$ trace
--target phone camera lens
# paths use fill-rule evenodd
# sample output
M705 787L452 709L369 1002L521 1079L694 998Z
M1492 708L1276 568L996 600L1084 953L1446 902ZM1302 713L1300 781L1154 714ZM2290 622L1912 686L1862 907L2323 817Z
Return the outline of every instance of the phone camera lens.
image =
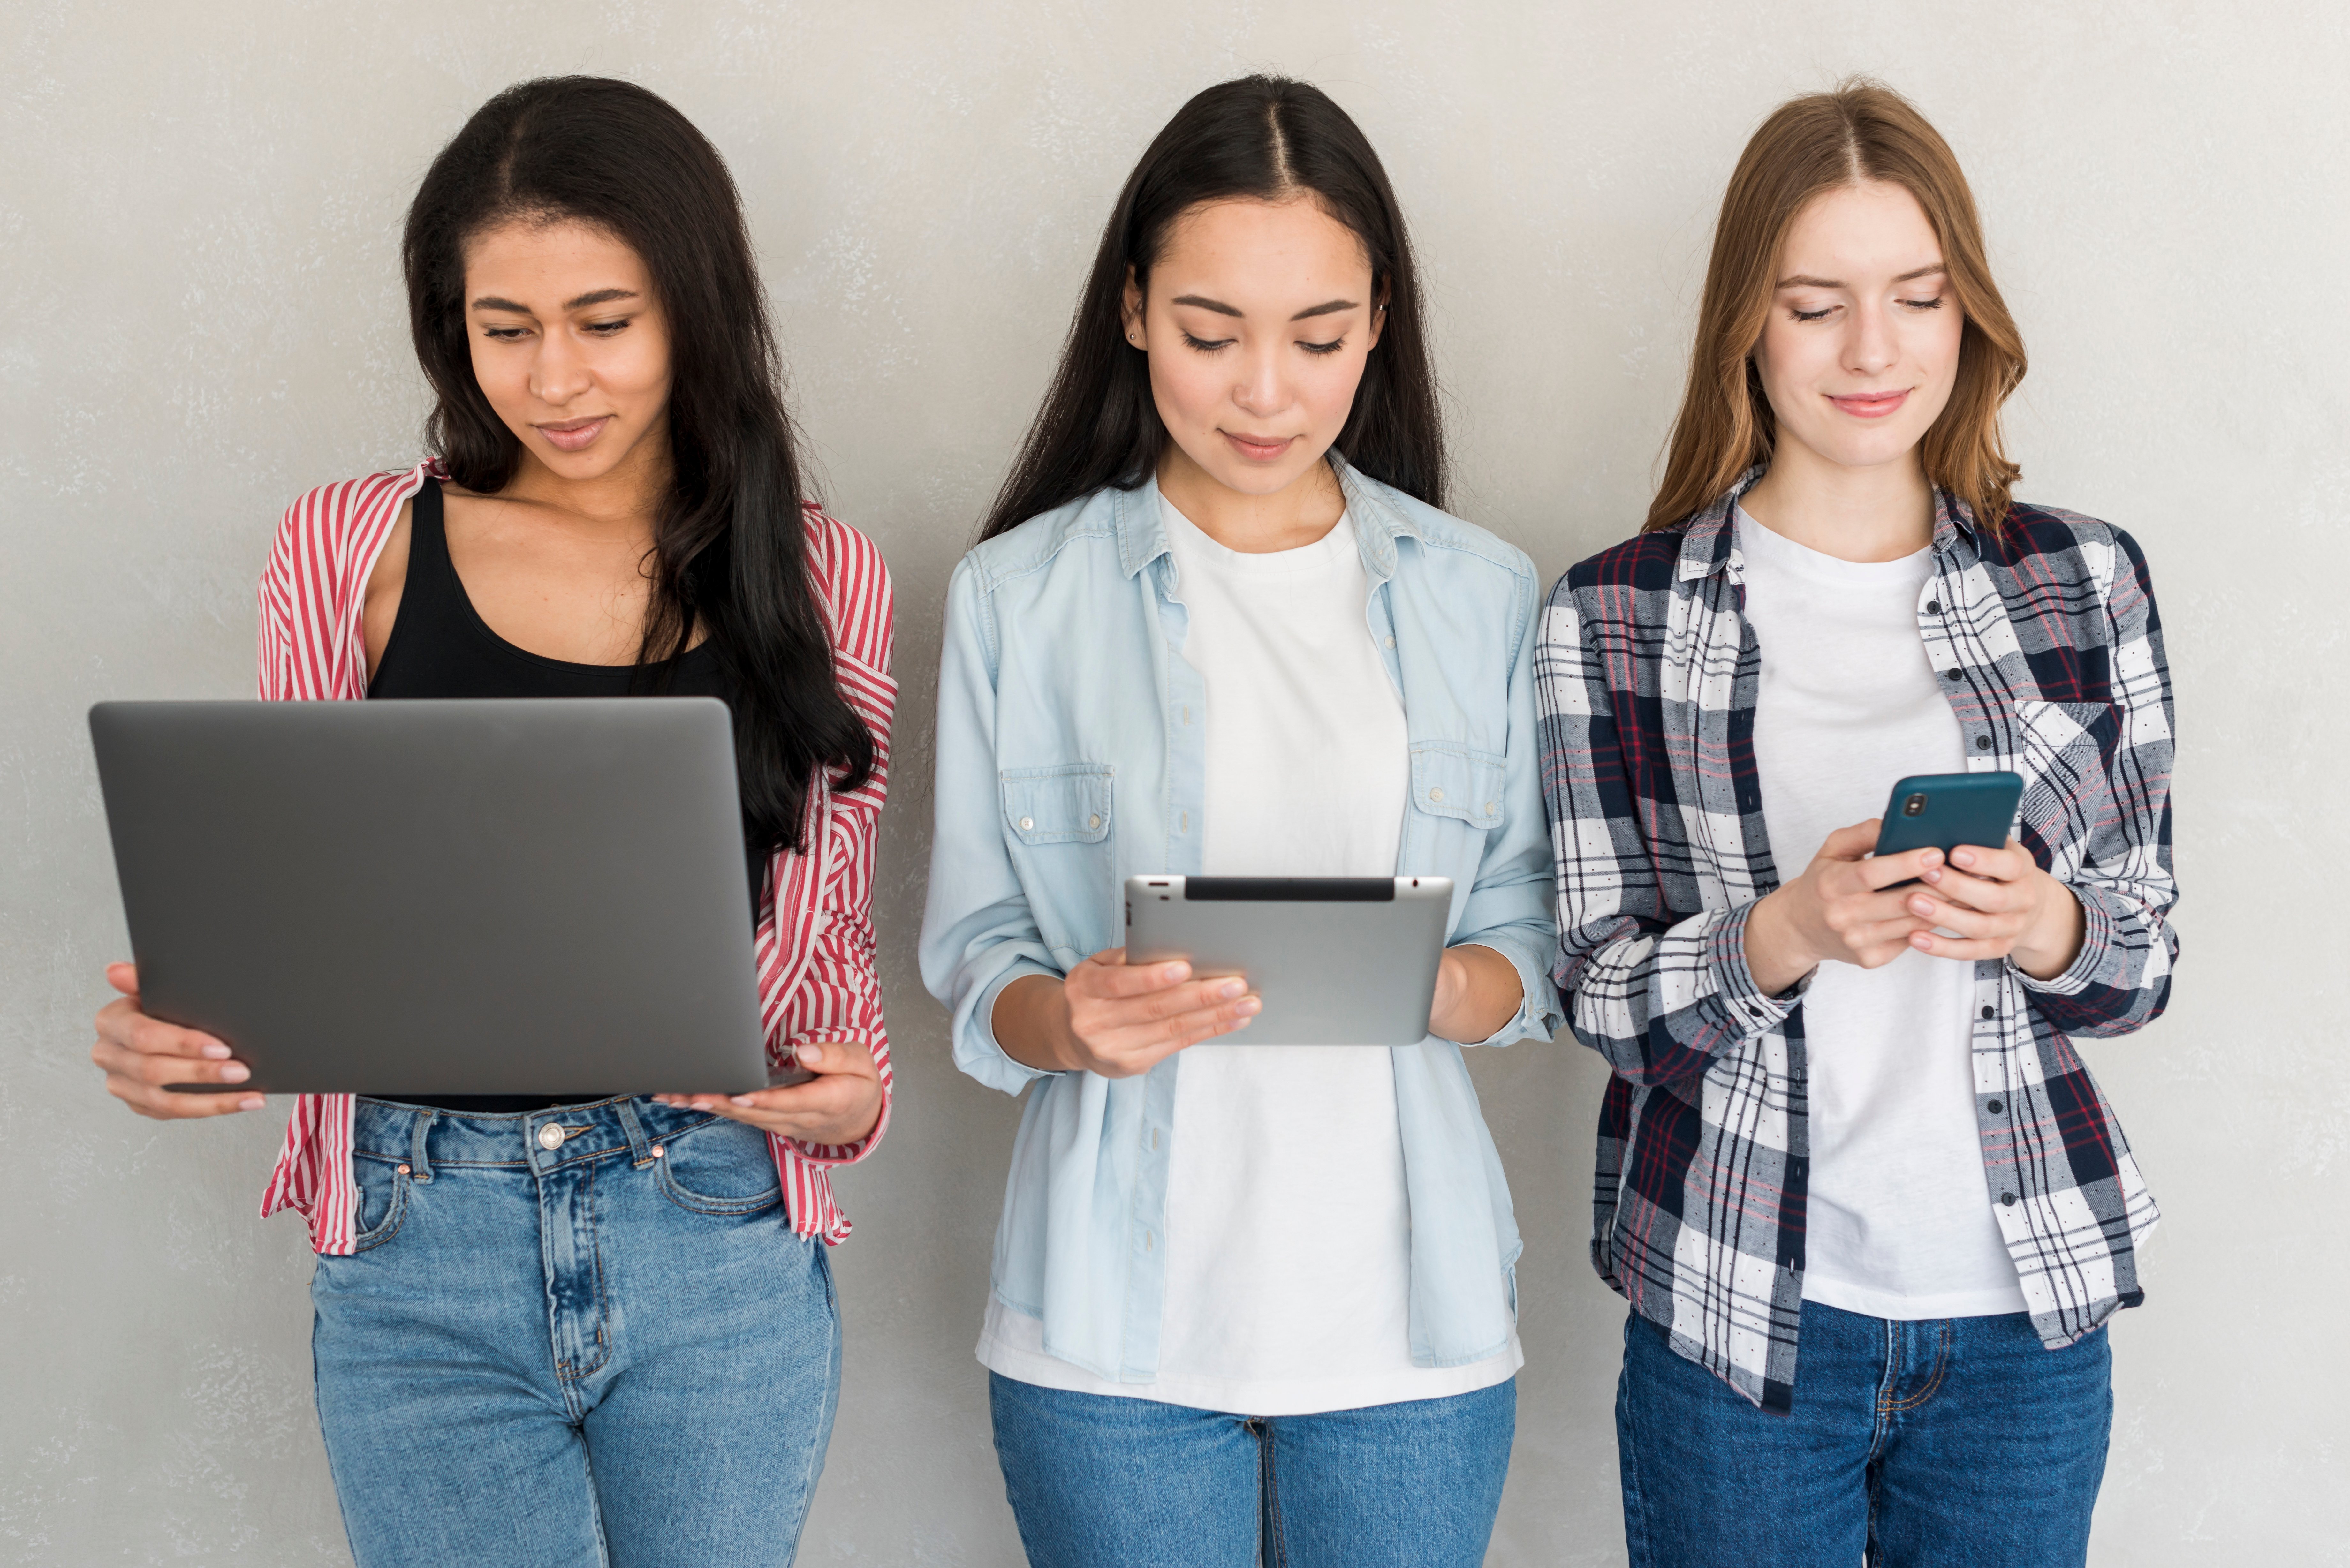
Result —
M1902 810L1905 817L1915 817L1922 814L1927 803L1927 795L1921 793L1909 795L1905 801Z

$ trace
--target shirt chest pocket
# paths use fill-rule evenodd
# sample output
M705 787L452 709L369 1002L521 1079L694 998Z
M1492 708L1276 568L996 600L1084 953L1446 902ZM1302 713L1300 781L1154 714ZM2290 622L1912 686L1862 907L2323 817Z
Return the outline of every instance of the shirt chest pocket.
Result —
M1113 832L1114 770L1107 764L1074 763L1050 767L1006 770L999 774L1004 835L1042 940L1066 969L1091 952L1118 945L1118 897Z
M1422 816L1487 832L1502 824L1505 772L1503 758L1491 753L1439 742L1420 742L1411 748L1411 798L1416 821Z

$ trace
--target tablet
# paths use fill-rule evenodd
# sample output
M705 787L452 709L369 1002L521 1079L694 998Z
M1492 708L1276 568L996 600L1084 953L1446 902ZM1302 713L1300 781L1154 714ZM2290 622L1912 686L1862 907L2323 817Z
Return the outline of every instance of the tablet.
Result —
M1263 1006L1250 1027L1201 1044L1410 1045L1426 1038L1451 899L1452 881L1444 877L1315 878L1139 876L1126 880L1128 962L1187 960L1199 978L1238 974L1248 978Z
M252 1089L398 1096L739 1092L767 1085L730 714L715 698L633 698L343 702L105 702L90 710L90 728L144 1009L153 1016L218 1035L252 1071Z

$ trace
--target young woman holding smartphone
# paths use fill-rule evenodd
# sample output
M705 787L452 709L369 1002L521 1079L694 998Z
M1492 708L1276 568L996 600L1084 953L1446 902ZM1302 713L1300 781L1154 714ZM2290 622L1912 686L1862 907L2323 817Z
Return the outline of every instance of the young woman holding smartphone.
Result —
M1375 153L1346 113L1313 87L1262 76L1222 84L1186 103L1142 157L1111 214L1051 390L976 546L951 583L940 697L934 854L921 954L926 983L951 1010L957 1063L983 1084L1028 1096L1007 1190L979 1357L990 1369L996 1447L1030 1561L1062 1565L1482 1562L1513 1435L1515 1227L1498 1162L1457 1044L1548 1037L1557 1022L1530 661L1538 584L1523 554L1443 512L1443 453L1416 275L1399 210ZM1457 888L1428 1039L1408 1048L1200 1045L1245 1027L1256 1006L1243 983L1123 962L1121 879L1138 873L1451 877Z
M1866 82L1783 105L1750 141L1725 195L1668 471L1641 535L1573 568L1549 597L1538 652L1546 796L1558 846L1559 981L1575 1032L1614 1067L1599 1132L1595 1266L1631 1303L1617 1416L1627 1535L1635 1565L2082 1563L2112 1415L2106 1319L2141 1300L2135 1254L2158 1217L2120 1129L2071 1042L2128 1033L2162 1012L2172 974L2168 679L2146 561L2127 534L2093 518L2014 501L1997 416L2025 369L2019 335L1990 276L1972 196L1947 144L1906 100ZM1997 770L2022 775L2021 824L2007 843L1870 857L1879 805L1903 774Z
M774 1563L790 1558L827 1442L837 1385L840 1331L825 1248L847 1235L826 1171L869 1154L887 1126L889 1077L868 899L891 710L889 579L871 543L804 500L761 285L733 183L716 151L665 101L627 82L572 78L522 83L483 108L432 164L409 214L404 252L415 347L437 400L424 462L310 492L286 513L261 585L261 696L296 700L704 694L731 707L743 788L747 881L772 1062L811 1070L813 1080L757 1093L601 1098L302 1096L263 1207L305 1213L314 1240L317 1408L353 1552L359 1564ZM259 1108L225 1044L142 1015L130 966L115 965L93 1054L113 1093L143 1116L185 1118ZM172 1095L161 1085L204 1080L219 1094Z

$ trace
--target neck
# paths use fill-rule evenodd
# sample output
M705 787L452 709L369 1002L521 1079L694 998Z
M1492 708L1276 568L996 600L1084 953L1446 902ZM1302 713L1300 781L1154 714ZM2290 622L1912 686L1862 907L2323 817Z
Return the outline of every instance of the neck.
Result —
M1345 512L1344 493L1328 462L1317 459L1293 482L1277 492L1258 496L1235 490L1211 476L1170 440L1158 466L1157 478L1161 495L1207 536L1227 548L1243 554L1271 553L1305 547L1326 537Z
M1762 525L1808 548L1848 561L1866 563L1896 560L1927 547L1931 542L1935 513L1933 493L1915 448L1894 461L1864 468L1832 462L1797 442L1782 438L1768 472L1739 503Z
M672 472L666 431L648 431L611 470L591 478L570 478L558 473L525 447L515 474L501 493L501 498L539 505L562 514L567 522L587 533L650 538L671 487Z

